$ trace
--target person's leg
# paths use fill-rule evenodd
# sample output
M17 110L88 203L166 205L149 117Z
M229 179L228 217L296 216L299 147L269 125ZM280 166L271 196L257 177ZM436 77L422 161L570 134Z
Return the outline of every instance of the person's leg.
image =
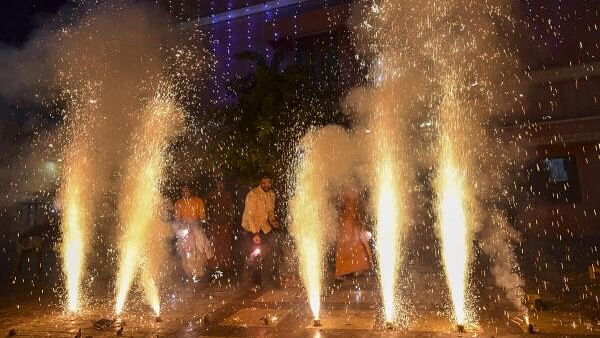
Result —
M260 258L256 250L258 247L253 241L254 234L248 232L244 232L241 234L242 250L242 258L244 261L243 268L244 274L241 278L241 280L249 282L253 287L258 285L259 287L261 282L260 273Z
M271 250L273 258L272 260L273 262L272 268L273 280L275 284L279 286L282 280L282 275L286 273L285 268L284 252L283 250L287 243L286 233L282 231L276 231L272 233L271 244Z
M279 286L281 282L281 273L283 266L282 253L281 248L283 247L284 233L281 231L272 232L271 242L272 262L272 279L276 286Z
M261 288L262 287L263 277L262 279L263 262L262 257L259 255L253 258L253 264L251 269L252 273L252 282L253 286L257 288Z
M180 257L181 265L185 274L186 279L192 279L194 275L196 267L195 264L196 255L195 241L193 229L187 222L181 221L179 224L179 232L177 235L177 252Z
M265 260L266 248L265 244L266 239L263 233L259 233L260 239L260 243L258 244L254 243L253 237L252 235L250 239L251 247L251 254L250 252L251 261L253 262L252 277L253 284L258 288L262 287L263 281L264 281L263 274Z
M261 233L261 274L262 280L270 284L274 282L274 264L273 243L273 232L265 235Z

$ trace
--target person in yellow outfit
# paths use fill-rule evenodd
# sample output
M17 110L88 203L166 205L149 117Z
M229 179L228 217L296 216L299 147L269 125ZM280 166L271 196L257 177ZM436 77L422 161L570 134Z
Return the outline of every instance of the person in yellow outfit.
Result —
M193 195L191 190L189 186L184 186L181 191L182 197L176 201L175 206L175 215L176 219L180 220L193 221L202 221L206 219L205 204L202 198Z
M206 274L207 261L211 259L214 254L210 244L200 224L206 220L205 203L200 197L193 195L189 186L184 186L181 191L182 196L175 204L176 235L177 237L177 249L182 261L182 266L188 278L195 282Z

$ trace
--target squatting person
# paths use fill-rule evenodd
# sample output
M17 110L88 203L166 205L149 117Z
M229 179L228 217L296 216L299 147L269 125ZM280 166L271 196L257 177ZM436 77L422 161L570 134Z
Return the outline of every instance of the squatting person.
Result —
M177 237L177 249L182 261L182 266L188 278L195 282L204 275L206 271L207 261L213 257L212 248L200 224L206 220L205 203L200 197L193 195L189 186L184 186L181 191L182 196L175 204L176 233Z
M241 227L246 231L245 237L248 266L252 272L252 281L256 290L261 289L263 278L263 273L267 279L274 280L275 267L273 251L273 239L272 230L280 227L275 215L275 208L276 196L272 188L272 180L270 175L264 174L260 180L259 185L251 190L246 197Z

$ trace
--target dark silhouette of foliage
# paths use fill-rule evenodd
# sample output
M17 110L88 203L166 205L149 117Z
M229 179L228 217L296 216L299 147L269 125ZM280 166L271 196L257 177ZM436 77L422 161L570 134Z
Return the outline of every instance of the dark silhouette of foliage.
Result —
M211 140L208 149L210 160L215 170L224 171L239 179L241 183L251 183L258 178L261 172L268 171L279 177L285 175L295 156L295 149L298 141L309 129L329 124L347 124L347 119L340 109L340 94L335 91L330 84L318 81L310 64L290 64L283 67L281 58L276 54L270 63L260 54L252 52L247 52L236 55L238 59L250 61L254 64L254 71L244 76L238 76L228 84L228 92L235 100L231 105L208 112L204 125Z

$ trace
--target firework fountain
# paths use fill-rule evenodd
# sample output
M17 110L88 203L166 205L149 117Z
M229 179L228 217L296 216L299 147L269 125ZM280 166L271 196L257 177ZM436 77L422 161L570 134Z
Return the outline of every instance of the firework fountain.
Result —
M113 232L120 234L114 313L122 314L129 291L137 278L147 301L157 316L160 312L159 280L157 271L162 259L162 236L168 227L160 222L159 211L162 200L161 191L165 168L169 159L168 148L183 126L183 110L177 103L182 96L186 95L192 81L196 84L203 83L199 76L205 69L207 54L203 49L182 40L178 30L173 30L168 16L148 6L132 4L127 1L116 1L111 3L82 5L75 13L80 15L58 30L46 33L40 46L50 59L47 72L53 75L48 87L59 92L57 106L67 105L65 112L65 125L60 131L67 144L63 148L64 168L60 186L62 240L61 249L66 289L66 307L71 313L82 309L83 285L89 285L98 275L90 274L86 281L86 265L111 263L114 257L89 254L92 246L102 247L113 240ZM106 224L97 216L101 216L99 199L103 196L114 196L118 206L118 224ZM113 186L110 178L118 178L120 185ZM125 26L114 25L121 21Z
M471 292L469 279L475 237L481 228L491 229L497 224L483 224L490 219L484 215L493 215L499 211L492 207L506 174L506 164L496 165L488 154L497 152L507 163L511 162L506 154L506 145L494 144L489 132L489 121L506 106L507 93L512 93L511 81L505 78L513 75L515 63L514 56L510 54L509 49L503 49L502 41L496 33L500 29L493 20L510 22L510 4L497 4L497 8L489 4L473 4L464 10L467 16L477 18L466 23L457 16L461 4L449 3L433 12L432 27L445 27L448 31L448 36L443 35L433 39L428 57L431 61L438 90L434 96L438 99L436 124L437 138L434 154L437 170L433 184L436 194L437 233L440 240L443 264L450 296L452 317L459 331L464 331L466 325L477 325L477 316L473 306L474 296ZM510 253L505 257L491 257L501 262L511 260L514 253ZM486 55L490 63L480 60L481 55ZM508 290L515 286L499 285ZM499 83L498 88L494 88L494 83ZM515 274L509 270L506 274Z
M118 316L122 311L130 288L136 275L139 271L140 280L147 300L158 317L160 313L160 302L156 276L154 276L152 266L158 262L151 262L152 255L146 255L149 251L153 234L152 228L158 218L157 214L161 200L160 188L165 164L165 153L170 141L176 134L177 128L181 121L182 117L174 102L172 94L168 89L158 91L145 110L145 114L142 115L143 123L139 131L134 135L133 154L124 187L124 196L119 210L121 222L124 229L121 240L119 267L117 275L117 283L115 312Z
M469 197L471 189L467 184L467 173L464 167L465 159L460 156L459 149L463 124L455 117L460 116L457 112L463 111L455 91L450 83L445 91L440 110L438 150L439 166L434 184L437 194L438 235L441 241L443 264L447 280L452 306L452 315L460 331L464 330L464 326L471 317L468 305L469 268L471 259L473 232L473 227L469 212Z
M411 171L405 151L407 141L407 114L410 106L404 98L410 95L411 88L398 86L399 79L406 75L406 71L397 63L398 53L395 44L383 40L379 28L392 23L395 19L390 14L389 8L394 4L386 3L375 3L367 16L367 24L360 25L368 27L369 36L373 35L376 38L367 38L368 52L375 60L370 75L373 87L364 92L358 91L359 98L350 98L360 111L363 127L367 130L366 141L370 150L365 155L369 166L368 182L372 188L371 205L375 221L375 247L378 265L378 274L383 306L383 313L386 326L392 328L397 322L404 326L408 323L404 317L399 315L406 305L401 299L398 287L402 253L402 234L407 222L407 183L411 181Z
M450 295L452 317L459 331L463 331L466 325L476 325L477 319L473 304L474 296L470 290L469 276L474 252L473 244L478 232L483 228L492 233L503 232L493 220L500 213L493 206L498 199L511 160L507 152L507 145L494 141L490 134L490 122L506 109L511 110L511 96L515 97L513 78L517 68L516 58L506 46L499 32L503 29L514 29L510 3L471 3L465 8L459 2L451 2L433 11L430 22L431 28L446 30L447 34L425 39L425 47L430 49L426 54L431 63L437 90L433 96L437 98L436 117L437 144L434 148L436 167L434 186L436 193L437 234L440 240L444 269ZM517 281L517 285L508 285L501 279L497 279L497 283L506 290L513 290L519 294L521 286L519 277L504 262L513 262L514 252L504 250L504 257L495 257L494 250L486 250L494 262L493 270L502 269L504 274L514 276L511 280ZM505 163L495 161L488 155L496 153ZM510 246L510 241L503 241L503 246ZM462 12L466 18L458 16Z
M368 126L373 170L373 209L376 220L376 239L385 321L393 320L394 307L404 303L393 298L398 266L401 258L401 237L406 211L406 189L399 183L410 182L410 176L396 177L412 170L397 165L418 165L435 168L434 181L437 233L440 241L443 264L449 290L451 316L460 329L477 320L472 305L469 275L473 252L473 241L482 226L497 233L496 223L484 225L498 211L492 207L498 200L512 158L507 153L508 145L492 138L493 123L510 112L518 96L515 75L518 69L518 61L505 39L517 25L511 15L511 3L502 1L477 2L473 1L398 1L379 0L362 9L360 17L355 23L356 40L363 53L374 60L370 77L372 85L363 98L354 100L359 106L369 102ZM500 269L504 275L516 275L505 262L514 262L512 251L503 250L511 257L497 257L497 243L486 251L496 263L494 269ZM429 145L423 147L424 156L404 156L397 144L419 146L417 139L424 139ZM520 278L498 278L497 283L506 290L521 290ZM425 139L428 132L423 126L432 129L433 143ZM501 161L492 159L488 154L496 154ZM510 279L518 285L506 285Z
M299 271L306 291L315 326L320 325L320 313L322 286L324 271L325 244L332 240L331 229L336 229L335 210L331 201L340 184L339 178L346 176L352 161L345 157L345 149L350 148L347 133L339 128L335 127L327 127L320 130L308 133L301 141L298 148L300 154L295 174L295 182L293 195L290 204L290 212L292 221L290 231L296 243L296 250L299 262ZM332 145L341 150L337 153L332 155L330 150Z
M91 85L87 84L84 89L75 93L64 91L70 105L66 131L64 136L72 140L66 145L63 155L65 159L63 181L59 194L60 202L63 208L62 218L60 223L62 234L62 241L60 247L62 259L62 268L66 289L66 309L73 314L79 312L83 299L82 283L86 269L86 259L91 247L91 237L93 230L93 210L95 205L96 187L94 178L98 175L94 158L92 144L94 137L93 129L96 123L93 113L97 111L97 102Z
M304 283L313 317L316 322L320 317L321 287L322 289L323 268L322 263L324 255L324 239L322 233L323 229L322 220L319 216L322 212L314 207L318 206L315 199L324 194L319 194L319 187L321 183L317 181L317 176L315 172L315 164L309 153L302 160L297 177L296 189L291 205L291 213L294 220L292 228L292 233L295 239L298 252L299 262L299 269Z
M64 206L64 211L62 216L61 227L63 237L61 245L63 274L65 279L67 296L67 310L74 313L79 311L81 300L81 283L84 273L86 256L89 250L89 244L90 228L92 223L90 215L90 185L89 176L91 172L89 160L79 152L84 152L85 145L75 141L69 149L72 155L67 159L65 181L61 191L61 201Z
M396 320L397 298L396 300L400 254L400 233L402 223L401 202L403 195L400 186L401 173L400 166L400 159L396 142L399 138L395 112L392 107L379 107L374 116L372 128L373 156L372 160L373 172L373 189L374 195L372 200L376 223L375 232L379 278L383 302L385 320L388 326L392 325Z

